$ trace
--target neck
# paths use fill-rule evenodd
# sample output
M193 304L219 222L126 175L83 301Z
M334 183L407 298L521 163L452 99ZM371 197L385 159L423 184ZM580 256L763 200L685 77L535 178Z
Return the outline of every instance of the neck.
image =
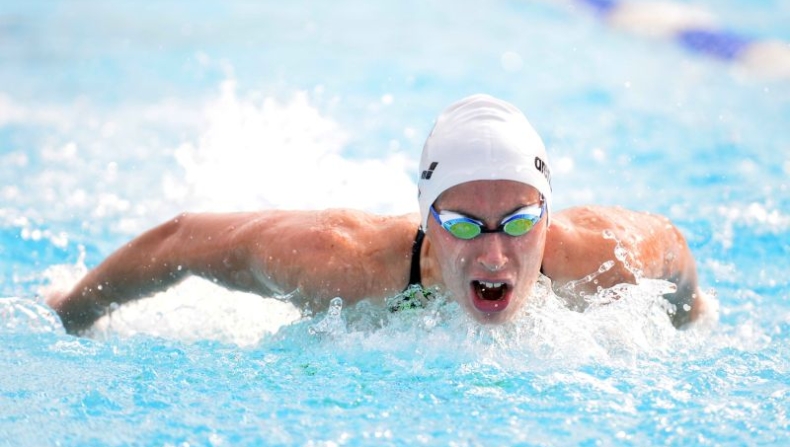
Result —
M443 286L438 260L435 257L435 251L433 251L430 237L426 234L421 248L420 257L420 266L422 285L425 287Z

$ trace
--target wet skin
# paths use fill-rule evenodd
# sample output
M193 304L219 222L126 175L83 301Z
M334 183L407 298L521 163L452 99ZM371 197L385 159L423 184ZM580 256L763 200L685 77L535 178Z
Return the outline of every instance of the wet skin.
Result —
M425 263L429 271L435 269L439 277L434 279L476 320L482 323L501 323L512 319L527 302L539 274L546 240L547 217L544 213L543 218L525 235L515 237L502 233L484 233L471 240L464 240L454 237L433 219L429 219L426 235ZM496 229L504 218L521 208L540 203L540 195L536 189L528 185L511 181L499 180L495 181L478 181L461 184L447 190L433 203L436 209L456 212L483 222L490 229Z
M287 294L294 305L320 310L334 297L341 296L349 304L364 299L383 301L408 286L414 237L421 218L417 215L383 216L352 210L292 211L273 210L247 213L213 214L182 214L144 233L121 247L69 289L47 292L46 302L57 311L69 333L84 330L111 307L170 288L189 275L201 276L231 289L270 296ZM500 323L513 319L530 299L532 288L542 268L557 293L590 293L622 283L637 283L637 277L664 279L676 284L678 292L664 296L679 309L671 318L678 327L696 319L706 307L698 290L694 258L680 231L664 217L615 207L582 206L551 213L551 227L545 215L530 232L516 238L502 233L484 233L471 240L457 239L430 218L420 258L422 285L429 287L436 286L457 302L475 319L483 323ZM483 222L490 229L496 229L504 218L520 208L539 203L539 192L526 184L501 180L468 182L446 190L433 204L437 210L455 211ZM630 265L638 267L639 273L620 261L592 283L566 288L615 258L615 239L620 243Z

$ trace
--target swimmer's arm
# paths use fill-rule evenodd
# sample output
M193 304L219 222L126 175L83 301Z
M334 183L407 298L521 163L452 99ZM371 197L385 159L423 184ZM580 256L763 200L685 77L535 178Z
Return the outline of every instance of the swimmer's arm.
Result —
M578 207L561 211L555 215L548 233L543 265L544 273L551 278L556 292L560 294L595 293L598 288L608 288L621 283L636 283L636 272L647 278L668 280L677 286L676 293L664 295L677 309L672 318L674 326L679 327L698 318L705 309L703 298L698 289L696 266L693 256L681 232L664 217L643 213L639 213L615 207ZM618 242L623 251L619 259L615 252Z
M67 330L72 333L87 328L114 303L121 304L165 290L190 275L204 277L230 289L268 296L287 295L292 303L301 307L308 299L318 310L332 297L341 296L348 302L391 295L405 288L408 277L414 231L418 224L417 216L384 217L346 210L327 210L318 212L287 211L223 214L184 214L146 232L119 249L77 283L67 294L49 296L47 302L60 316Z
M234 230L250 219L250 215L240 213L225 215L199 215L183 214L144 233L118 249L85 276L68 293L54 293L47 298L47 302L59 315L67 331L76 332L87 328L106 312L113 303L121 304L165 290L191 274L202 276L235 288L249 291L251 284L244 284L245 278L241 247L235 246L242 241L234 240Z

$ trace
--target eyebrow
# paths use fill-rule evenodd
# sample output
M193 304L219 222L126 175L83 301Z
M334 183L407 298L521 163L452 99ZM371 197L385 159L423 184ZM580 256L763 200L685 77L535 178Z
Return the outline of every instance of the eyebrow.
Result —
M543 200L542 198L538 198L538 201L534 203L520 205L509 211L500 216L499 223L505 218L514 214L518 211L524 208L533 207L538 207L542 206ZM468 213L460 210L450 209L441 209L443 210L438 210L439 212L444 211L453 212L478 221L485 224L485 219L477 216L472 213Z

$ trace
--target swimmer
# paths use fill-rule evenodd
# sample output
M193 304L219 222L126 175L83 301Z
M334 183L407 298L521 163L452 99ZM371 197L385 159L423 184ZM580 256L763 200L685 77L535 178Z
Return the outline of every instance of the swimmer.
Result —
M705 308L698 288L695 262L683 235L665 217L613 207L587 206L555 211L552 204L551 171L543 142L522 113L511 104L487 95L472 95L452 105L439 116L423 147L418 184L419 214L383 216L347 209L308 211L269 210L260 212L181 214L131 240L86 275L68 292L50 294L46 299L71 334L87 329L114 304L122 304L167 289L191 274L203 277L230 289L268 296L287 296L295 306L323 310L337 296L352 304L364 299L382 303L415 284L445 294L481 324L496 324L510 321L531 300L531 292L540 275L548 276L556 293L569 298L645 278L668 280L677 290L664 296L677 309L668 316L678 328L696 319ZM610 265L591 281L584 281L604 265Z

